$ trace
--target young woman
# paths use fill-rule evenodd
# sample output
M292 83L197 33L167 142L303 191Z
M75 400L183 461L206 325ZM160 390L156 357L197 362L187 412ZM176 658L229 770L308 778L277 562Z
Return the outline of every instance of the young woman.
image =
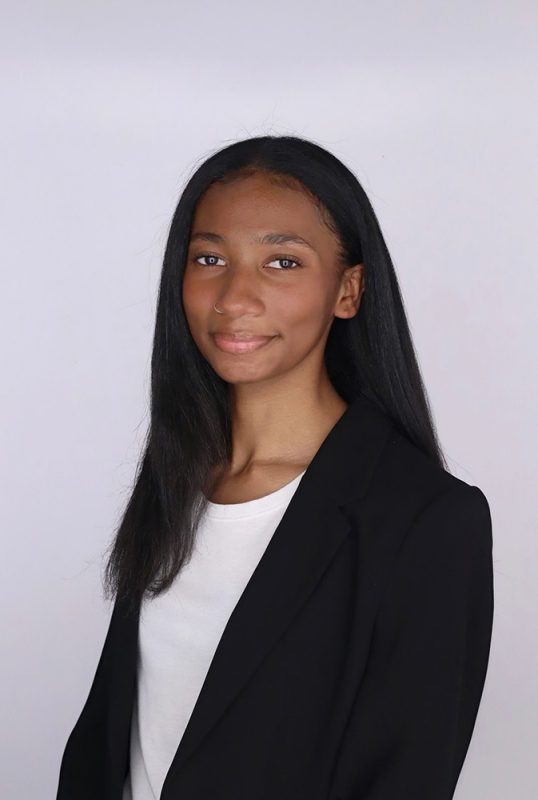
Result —
M139 472L107 562L106 587L115 604L91 691L64 750L57 800L255 800L446 800L452 798L474 727L487 670L493 617L492 529L489 505L482 491L449 474L436 437L393 265L373 210L357 179L338 159L314 143L295 137L264 136L234 143L209 157L189 179L173 217L162 269L152 361L151 422Z

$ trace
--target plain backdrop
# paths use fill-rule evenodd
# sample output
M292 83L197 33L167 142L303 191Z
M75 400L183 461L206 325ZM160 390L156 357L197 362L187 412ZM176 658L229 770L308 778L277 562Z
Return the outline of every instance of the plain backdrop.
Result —
M103 555L128 497L148 420L150 359L157 289L168 226L184 182L198 163L218 148L245 137L270 133L304 135L332 151L356 173L375 208L396 268L439 435L453 473L484 491L490 503L494 526L495 615L490 664L474 734L456 792L457 800L532 800L537 797L536 732L538 728L537 521L537 180L537 7L535 2L330 2L213 3L29 2L4 8L1 48L1 348L1 457L2 606L0 796L18 800L54 798L63 747L88 695L111 613L102 596Z

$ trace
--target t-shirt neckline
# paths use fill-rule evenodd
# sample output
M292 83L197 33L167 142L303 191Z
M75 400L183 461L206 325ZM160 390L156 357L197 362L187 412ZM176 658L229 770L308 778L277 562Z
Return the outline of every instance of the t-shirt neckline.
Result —
M224 504L207 500L206 515L212 519L236 519L250 516L276 509L287 504L291 495L296 488L306 471L306 469L283 486L276 490L266 495L245 502Z

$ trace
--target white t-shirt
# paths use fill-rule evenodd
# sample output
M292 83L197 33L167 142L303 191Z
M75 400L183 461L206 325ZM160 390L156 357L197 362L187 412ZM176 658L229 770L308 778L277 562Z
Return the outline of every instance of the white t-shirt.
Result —
M210 502L197 530L195 546L191 559L182 569L169 589L152 599L144 599L140 612L137 680L130 741L130 772L124 785L123 800L158 800L168 771L199 694L220 639L229 618L267 546L306 470L287 484L266 496L242 503L224 504Z

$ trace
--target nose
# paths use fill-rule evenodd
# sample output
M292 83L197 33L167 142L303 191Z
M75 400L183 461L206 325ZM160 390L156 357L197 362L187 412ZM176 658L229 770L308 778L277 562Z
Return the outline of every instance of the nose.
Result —
M263 311L264 305L260 292L256 277L244 271L230 269L228 273L223 279L223 284L217 295L216 304L220 311L232 316L240 316L248 314L258 314Z

